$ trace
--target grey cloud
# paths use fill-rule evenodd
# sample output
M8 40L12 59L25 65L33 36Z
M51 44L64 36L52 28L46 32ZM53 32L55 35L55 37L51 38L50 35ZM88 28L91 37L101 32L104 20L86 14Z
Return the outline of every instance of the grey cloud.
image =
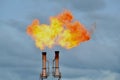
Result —
M0 48L1 54L2 56L6 56L6 58L8 54L9 58L12 56L15 57L19 57L17 56L21 57L19 56L24 57L26 57L30 59L30 58L34 58L35 59L34 57L30 57L30 55L31 55L35 56L33 55L34 51L37 53L39 53L36 51L38 51L35 47L33 43L33 46L28 46L32 44L27 43L30 41L31 42L33 41L28 38L26 33L21 33L21 31L18 31L20 30L12 27L8 27L7 25L1 25L1 29L0 30L1 33L0 38L1 40L0 45L1 43ZM28 40L27 42L25 41ZM4 59L3 57L2 59Z
M21 32L22 34L22 32L25 33L26 31L26 27L29 25L25 24L25 22L12 19L11 20L3 21L1 19L1 23L4 24L8 25L9 27L14 28Z
M67 1L62 0L58 1L60 0L54 1L55 0L50 1L46 0L45 1L39 0L41 1L36 1L38 2L34 1L34 3L35 3L33 7L37 9L34 10L30 12L32 13L28 13L30 14L26 16L28 16L27 18L28 20L32 20L36 18L40 19L40 21L44 23L45 22L49 23L48 22L48 20L49 16L54 15L61 11L65 9L68 9L72 11L72 12L79 11L81 12L79 13L86 12L93 12L104 8L105 7L105 3L104 0L89 0L91 1L87 0L76 0L78 1L70 0L72 1L66 0ZM44 2L46 2L46 5L43 5ZM50 6L48 5L49 3L50 5ZM44 12L43 10L44 7ZM38 8L39 6L39 10Z
M80 80L111 80L109 79L114 80L118 80L120 74L118 73L107 70L102 70L88 69L79 69L81 68L78 69L65 67L61 69L63 70L63 76L66 80L70 80L68 79L73 80L71 79ZM76 75L73 75L74 74Z
M104 0L75 0L77 1L72 0L68 1L70 0L63 1L65 0L59 0L61 1L56 0L59 2L57 3L62 3L60 4L66 8L75 9L80 11L87 12L97 11L105 8L106 5Z
M11 80L17 80L15 79L20 80L31 80L35 79L38 80L39 79L38 75L39 77L38 73L39 74L38 70L39 72L39 69L29 68L18 68L14 67L16 68L7 68L9 69L5 68L0 69L1 72L2 70L2 73L0 73L0 79L3 80L8 80L8 78Z
M115 28L116 29L116 28L119 28L119 24L120 24L119 21L120 20L120 17L119 16L116 16L116 15L120 15L117 12L115 16L114 14L112 15L112 14L107 14L107 13L105 13L103 14L103 13L98 13L98 12L95 13L93 11L92 13L87 13L86 15L84 15L84 17L86 20L91 20L92 21L92 20L96 20L99 24L102 24L100 26L103 25L103 26L106 25L105 27L101 27L101 28L106 28L106 27L109 27L111 29L111 28ZM99 26L99 25L98 26ZM114 26L114 27L113 27Z
M31 20L31 24L34 19L38 19L42 25L43 22L44 23L50 23L48 22L49 20L49 19L47 15L41 14L38 12L39 13L35 12L37 13L33 12L35 13L28 15L29 16L25 18L28 20Z
M86 77L90 77L91 75L91 78L94 74L94 77L98 77L99 74L102 74L102 72L98 70L90 69L82 69L78 68L80 69L76 68L62 67L61 66L62 70L61 71L64 78L70 78L68 79L72 78L75 79L73 78ZM73 75L74 74L76 75Z
M95 32L97 33L94 34L95 40L96 41L99 43L106 44L110 46L115 46L119 47L119 45L120 35L118 35L119 33L119 28L120 30L119 24L120 26L119 20L120 22L120 17L119 16L115 16L119 14L117 12L116 14L116 15L106 14L100 13L93 13L85 15L85 17L86 21L93 22L91 21L96 20L97 25L96 30Z
M110 47L96 43L89 42L87 43L85 45L85 42L83 46L81 43L81 46L69 51L63 52L64 54L61 55L62 61L61 59L61 63L65 66L75 68L91 69L104 70L109 70L117 72L120 72L119 63L120 63L119 60L120 56L116 56L119 52L119 50L113 48L111 47ZM70 57L70 59L67 59L67 57ZM117 50L117 52L115 51Z
M100 10L104 8L105 8L105 4L104 0L80 0L75 2L74 0L73 6L74 4L74 8L79 10L82 11L90 12Z
M12 79L16 80L14 79L21 80L19 75L16 74L11 72L11 71L6 70L4 69L0 69L2 72L1 74L0 72L0 79L3 80L8 80L8 76L10 80L14 80ZM13 78L13 76L14 76L14 77Z
M115 0L111 2L114 2L111 4L117 4L114 6L118 6L116 7L120 8L119 4L120 2L119 0Z
M1 80L5 79L3 80L8 80L8 78L4 77L5 76L9 77L9 79L14 80L14 79L21 80L25 80L27 79L32 80L38 76L40 76L36 74L39 74L40 70L38 69L41 69L41 57L39 57L40 53L39 49L36 49L36 48L33 43L33 46L30 46L29 42L32 43L25 33L21 32L19 29L11 27L6 24L1 23L0 26L1 26L0 29L1 34L0 35L0 56L1 54L0 63L0 71L2 71L2 75L0 72L0 78ZM36 78L39 79L39 78L40 77ZM14 78L13 76L14 74ZM30 76L31 74L31 78ZM29 41L26 41L27 40Z

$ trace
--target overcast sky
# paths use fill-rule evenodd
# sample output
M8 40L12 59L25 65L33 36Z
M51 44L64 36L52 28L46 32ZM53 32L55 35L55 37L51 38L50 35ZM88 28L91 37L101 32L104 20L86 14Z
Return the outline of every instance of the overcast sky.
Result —
M50 64L52 64L52 60L54 57L54 51L59 49L60 53L60 70L62 74L62 80L120 80L120 0L0 0L0 80L39 80L39 75L41 72L42 61L41 60L41 51L37 48L35 46L34 42L31 38L31 37L26 34L26 29L29 24L36 18L40 20L40 23L49 23L49 17L55 15L59 13L65 9L67 9L71 11L75 17L75 19L79 21L83 24L84 24L87 29L89 29L94 22L96 22L97 27L90 41L83 43L77 47L74 48L70 50L67 50L60 47L55 47L52 49L46 49L47 53L48 53L47 56L50 61ZM53 80L53 78L49 76L48 80Z

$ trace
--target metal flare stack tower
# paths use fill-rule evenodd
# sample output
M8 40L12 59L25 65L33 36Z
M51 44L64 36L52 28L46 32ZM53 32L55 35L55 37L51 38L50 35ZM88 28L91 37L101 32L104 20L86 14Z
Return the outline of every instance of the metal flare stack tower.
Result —
M49 70L49 61L47 59L46 55L47 53L46 52L42 52L42 71L40 75L40 79L43 80L43 79L47 79L50 73ZM61 73L59 69L59 51L55 51L55 58L53 60L52 72L52 76L55 78L58 78L58 80L62 79L61 78ZM47 64L47 68L46 66Z

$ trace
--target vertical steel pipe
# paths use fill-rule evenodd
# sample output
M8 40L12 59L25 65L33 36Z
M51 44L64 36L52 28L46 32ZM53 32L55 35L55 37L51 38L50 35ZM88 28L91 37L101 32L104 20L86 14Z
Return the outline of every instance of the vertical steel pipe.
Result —
M42 72L41 77L43 78L47 78L47 74L46 67L46 60L47 62L46 56L46 52L42 52Z

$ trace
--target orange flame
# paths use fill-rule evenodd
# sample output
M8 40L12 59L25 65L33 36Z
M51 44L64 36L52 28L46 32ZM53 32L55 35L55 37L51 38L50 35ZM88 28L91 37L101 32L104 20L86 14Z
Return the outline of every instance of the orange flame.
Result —
M60 14L56 16L50 17L50 25L42 24L39 23L39 20L35 19L32 23L32 24L28 26L27 31L28 35L30 35L35 41L36 46L42 50L46 47L52 48L54 45L58 45L68 49L78 46L80 43L86 41L90 39L90 35L89 33L80 22L76 21L73 20L73 16L71 12L66 10L67 11L65 11Z

